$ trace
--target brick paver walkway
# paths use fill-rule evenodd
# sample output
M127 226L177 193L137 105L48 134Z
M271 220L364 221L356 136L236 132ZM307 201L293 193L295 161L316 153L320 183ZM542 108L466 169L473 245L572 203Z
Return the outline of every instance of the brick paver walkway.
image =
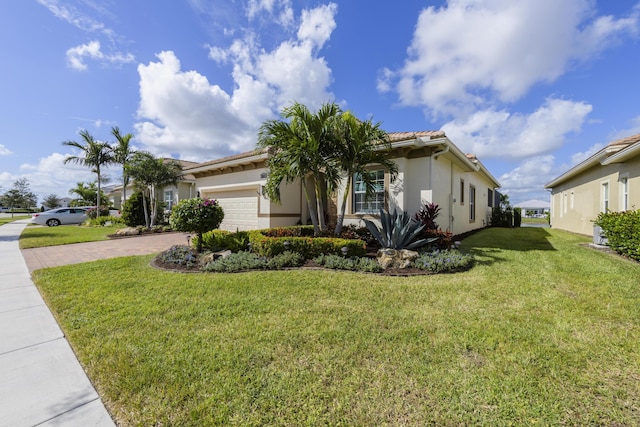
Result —
M81 243L47 247L26 249L21 251L28 268L29 272L42 268L52 267L118 257L158 253L169 248L174 245L187 243L187 233L159 233L154 234L115 239L104 241Z

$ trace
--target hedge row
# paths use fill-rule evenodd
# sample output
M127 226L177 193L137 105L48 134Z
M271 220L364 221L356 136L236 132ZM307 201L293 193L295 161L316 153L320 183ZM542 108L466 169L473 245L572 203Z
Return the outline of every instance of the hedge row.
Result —
M212 251L226 249L236 252L249 249L249 243L251 251L261 256L272 257L288 250L302 254L307 260L323 254L329 254L342 255L342 248L347 247L347 256L364 256L366 252L366 243L359 239L351 239L320 237L312 237L308 235L307 226L300 227L285 227L265 230L243 231L234 233L222 230L214 230L203 234L203 248Z
M640 210L635 211L615 212L600 213L597 218L595 224L601 227L610 247L617 252L636 260L640 261Z

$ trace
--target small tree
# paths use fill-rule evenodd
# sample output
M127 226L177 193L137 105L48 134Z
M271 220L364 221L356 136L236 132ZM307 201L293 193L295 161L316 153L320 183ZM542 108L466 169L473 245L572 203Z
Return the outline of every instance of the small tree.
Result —
M16 208L26 208L31 209L37 205L37 196L30 190L29 181L25 178L20 178L13 183L13 188L6 192L3 197L3 204L6 204L12 211Z
M55 194L50 194L44 197L42 205L47 209L53 209L58 207L61 206L61 199Z
M198 238L196 251L201 253L203 241L203 234L219 227L224 217L223 209L219 205L216 200L212 199L193 198L191 199L185 199L179 202L172 210L170 217L170 224L172 228L178 231L197 233Z

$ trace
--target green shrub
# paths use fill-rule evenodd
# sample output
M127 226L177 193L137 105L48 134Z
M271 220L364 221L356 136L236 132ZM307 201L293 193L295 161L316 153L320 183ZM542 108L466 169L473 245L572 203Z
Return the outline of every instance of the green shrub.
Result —
M456 250L448 249L450 250L437 250L433 252L427 252L420 255L412 264L413 267L434 273L439 273L461 271L467 270L473 266L474 259L471 255L463 254Z
M521 208L516 207L516 208L513 209L513 213L514 227L520 227L521 225L522 217Z
M202 252L203 234L211 230L218 228L224 217L223 209L219 205L216 200L212 199L192 198L182 200L172 209L170 217L170 224L172 228L178 231L197 233L197 251Z
M313 259L314 262L327 268L333 269L355 271L378 273L383 271L383 269L376 260L364 257L345 257L331 254L329 255L321 255Z
M121 216L125 224L130 227L134 227L138 226L145 225L145 220L143 208L143 198L142 193L138 192L134 192L130 197L128 197L121 209Z
M640 210L634 211L600 213L596 219L595 224L601 227L604 235L608 241L608 245L615 251L630 258L640 261Z
M100 227L105 226L106 223L111 222L111 225L125 225L124 221L121 217L107 216L100 216L102 217L95 218L88 220L88 225L94 227Z
M267 264L267 269L280 269L298 267L302 266L305 262L305 258L299 253L290 251L287 251L277 255L269 260Z
M263 231L263 235L270 237L298 237L313 236L314 234L313 226L291 226L287 227L281 227L271 228Z
M265 235L265 231L258 230L248 232L250 242L252 251L260 255L270 257L274 256L287 250L295 251L303 255L307 260L322 254L341 254L341 249L347 246L347 256L363 256L366 252L366 243L360 240L320 237L269 237Z
M268 263L267 259L254 253L244 251L235 253L223 258L219 258L211 262L204 267L204 271L215 272L236 272L259 269L265 269Z

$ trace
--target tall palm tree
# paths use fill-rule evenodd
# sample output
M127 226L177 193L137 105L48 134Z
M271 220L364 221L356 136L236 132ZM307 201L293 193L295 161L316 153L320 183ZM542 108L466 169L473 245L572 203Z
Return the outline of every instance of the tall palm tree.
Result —
M148 152L138 151L133 154L131 159L127 166L127 172L134 182L134 187L143 193L143 208L146 226L149 228L155 225L158 206L158 200L157 191L161 188L170 185L176 185L182 173L182 168L179 163L171 160L158 159ZM147 211L147 199L149 208Z
M334 103L326 103L314 114L304 105L295 102L293 105L284 109L281 114L282 120L270 120L263 123L258 134L258 147L271 149L272 154L267 163L269 174L266 187L267 194L273 201L280 201L279 185L284 181L289 183L300 179L308 207L316 235L326 229L323 200L323 188L325 184L328 192L334 191L339 181L339 171L332 153L334 144L334 128L341 109ZM312 183L315 194L315 207L307 186L308 179Z
M370 197L375 190L375 178L368 167L375 165L380 165L390 173L392 181L396 179L398 171L397 165L387 157L391 147L387 133L380 128L380 122L374 124L371 120L361 121L349 112L344 112L341 116L337 129L336 148L334 152L339 166L343 173L346 184L344 191L335 231L336 236L341 233L350 191L355 175L360 176L366 188L366 198Z
M126 164L130 161L134 151L130 144L130 141L133 136L130 132L124 135L121 134L119 127L113 126L111 133L116 138L117 144L113 147L114 155L114 162L122 166L122 184L123 186L121 203L125 203L127 196L126 191L129 184L130 178L127 172Z
M95 140L93 136L86 130L83 130L79 133L83 140L84 144L74 141L64 141L63 145L75 148L80 151L80 156L73 155L65 158L64 163L74 163L89 167L91 171L97 173L97 216L100 216L101 174L101 167L114 163L113 150L108 143Z

